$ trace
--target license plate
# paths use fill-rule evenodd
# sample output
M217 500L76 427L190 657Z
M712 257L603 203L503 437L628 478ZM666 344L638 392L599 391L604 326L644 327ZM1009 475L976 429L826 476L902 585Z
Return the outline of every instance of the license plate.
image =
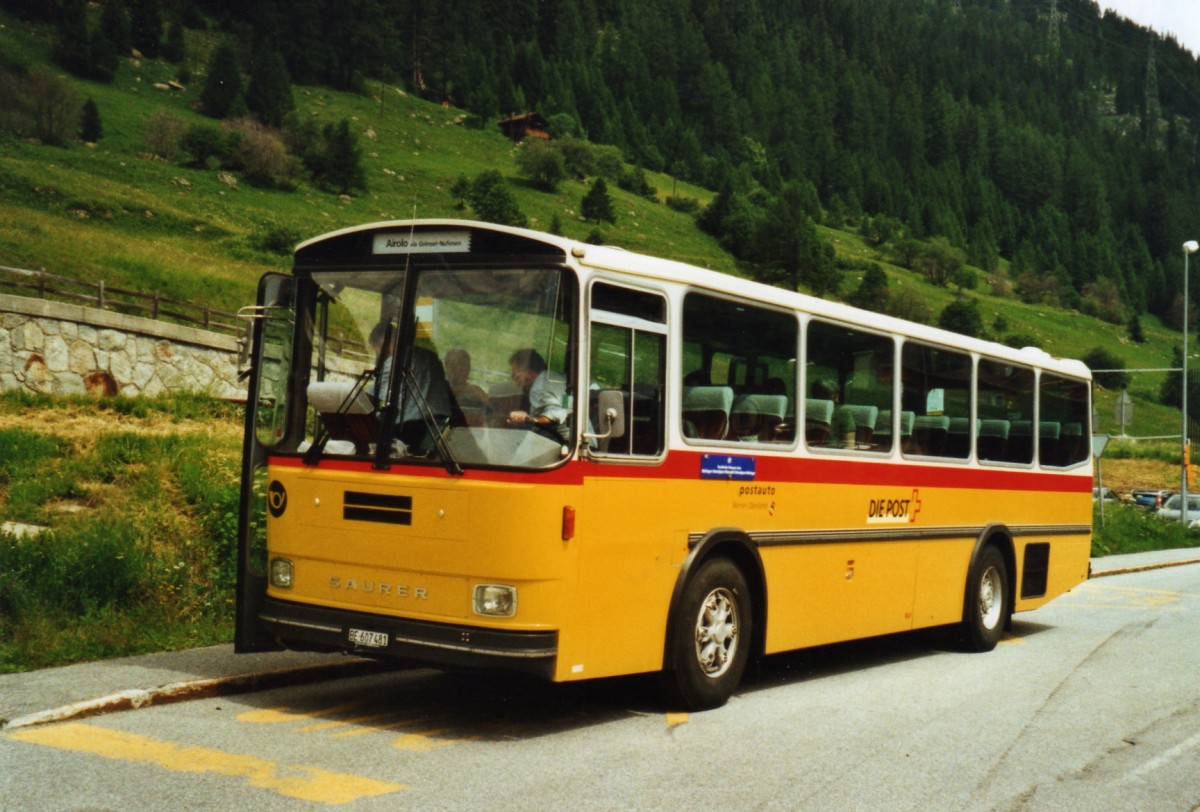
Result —
M388 644L388 635L385 633L350 628L348 631L349 641L357 645L376 648L385 648Z

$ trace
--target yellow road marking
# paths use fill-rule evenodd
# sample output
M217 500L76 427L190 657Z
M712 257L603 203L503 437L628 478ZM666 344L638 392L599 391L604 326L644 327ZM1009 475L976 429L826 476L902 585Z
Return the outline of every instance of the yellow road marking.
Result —
M1165 590L1131 587L1112 585L1107 589L1117 592L1152 594L1157 594L1175 597L1199 597L1190 593L1186 593L1174 590Z
M297 728L301 732L309 732L326 730L335 728L372 722L381 719L396 719L398 711L389 711L381 713L368 714L343 720L331 720ZM391 724L400 724L413 721L412 717L405 717ZM368 725L368 729L377 729L381 726L373 725Z
M1123 609L1128 610L1141 611L1153 609L1157 611L1170 612L1177 612L1186 611L1183 607L1171 606L1138 605L1127 603L1111 602L1113 603L1074 603L1070 604L1071 608L1078 609Z
M666 713L666 721L668 728L673 728L686 723L689 721L689 713Z
M245 779L250 786L274 791L284 796L325 804L346 804L364 797L374 797L406 789L403 785L301 765L289 766L252 756L233 754L210 748L183 745L80 723L70 723L26 730L6 735L10 739L66 750L99 755L109 759L154 765L171 771L189 773L208 773Z
M1181 599L1195 596L1176 591L1114 586L1098 586L1089 581L1077 594L1090 599L1092 603L1082 603L1073 601L1063 604L1077 608L1106 608L1147 609L1177 611L1183 608Z
M406 734L399 737L393 742L392 747L396 749L424 752L470 740L469 738L449 739L439 739L434 737L446 732L448 729L435 729L426 731Z
M374 732L391 730L412 723L417 720L411 717L408 717L381 724L374 724L362 726L352 730L332 734L332 738L346 738Z
M283 707L246 711L236 717L237 721L262 724L274 724L301 721L327 716L349 710L353 710L374 701L374 697L364 697L356 700L311 713L293 712L287 707Z
M375 700L368 698L308 713L294 712L285 707L247 711L236 716L238 721L261 724L275 724L289 722L313 722L297 728L297 732L315 732L336 731L329 734L334 738L346 738L373 732L386 731L430 720L411 716L401 716L399 711L369 714L343 719L330 719L326 718L342 712L355 709ZM391 745L395 749L423 752L452 745L475 740L477 736L442 738L451 728L440 728L408 733L398 736Z

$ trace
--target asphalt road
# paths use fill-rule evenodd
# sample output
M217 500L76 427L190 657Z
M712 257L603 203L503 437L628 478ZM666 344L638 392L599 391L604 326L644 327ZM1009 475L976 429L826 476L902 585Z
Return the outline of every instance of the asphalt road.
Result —
M353 809L723 809L1120 809L1195 810L1200 804L1200 568L1192 565L1095 579L1040 610L1017 616L1011 637L990 654L960 654L936 634L904 635L767 658L725 708L698 714L665 714L655 703L652 679L635 678L556 686L504 677L404 669L230 696L219 696L0 731L0 808L7 810L315 809L333 805Z

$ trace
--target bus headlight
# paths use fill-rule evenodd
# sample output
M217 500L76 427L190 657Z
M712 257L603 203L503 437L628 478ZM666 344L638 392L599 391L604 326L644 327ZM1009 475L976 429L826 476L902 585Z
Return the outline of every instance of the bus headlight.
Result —
M282 558L272 558L270 564L270 582L273 587L289 589L293 586L293 564L290 560Z
M474 586L473 607L476 614L490 616L511 617L516 614L517 604L517 587L503 585L481 584Z

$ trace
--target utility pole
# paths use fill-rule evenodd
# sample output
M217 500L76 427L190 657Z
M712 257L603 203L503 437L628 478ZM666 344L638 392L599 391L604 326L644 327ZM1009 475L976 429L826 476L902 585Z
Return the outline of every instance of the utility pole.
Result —
M1060 14L1058 10L1058 0L1050 0L1050 5L1048 17L1048 35L1047 39L1049 48L1049 52L1053 55L1058 53L1061 45L1060 32Z
M1151 36L1149 43L1145 83L1145 113L1146 133L1154 133L1161 114L1161 107L1156 66L1155 39Z

